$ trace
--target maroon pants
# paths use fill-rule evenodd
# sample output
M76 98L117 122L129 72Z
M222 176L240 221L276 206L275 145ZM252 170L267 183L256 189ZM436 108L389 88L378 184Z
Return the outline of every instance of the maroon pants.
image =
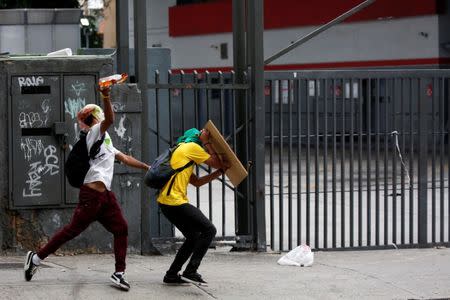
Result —
M38 257L44 259L49 255L54 252L66 242L76 237L88 227L93 221L98 221L110 232L114 235L114 250L116 263L115 266L116 272L123 272L125 269L125 261L128 239L128 226L126 221L123 216L121 209L113 192L109 191L101 192L96 191L86 186L82 186L79 195L79 202L73 214L71 222L55 234L45 246L38 251Z

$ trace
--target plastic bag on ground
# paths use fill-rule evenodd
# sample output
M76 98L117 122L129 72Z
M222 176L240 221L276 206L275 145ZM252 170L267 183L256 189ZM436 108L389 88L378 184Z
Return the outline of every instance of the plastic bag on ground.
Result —
M314 259L314 253L313 253L308 245L300 245L289 252L280 258L277 263L280 265L295 266L305 267L312 266Z

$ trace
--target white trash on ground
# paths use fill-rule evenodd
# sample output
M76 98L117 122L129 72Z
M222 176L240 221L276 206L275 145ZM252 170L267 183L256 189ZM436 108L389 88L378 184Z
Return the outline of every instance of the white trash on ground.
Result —
M69 48L65 48L52 52L48 53L47 56L54 57L68 56L72 56L72 50Z
M314 254L311 250L311 248L307 245L300 245L289 252L280 258L277 263L280 265L305 267L312 266L314 259Z

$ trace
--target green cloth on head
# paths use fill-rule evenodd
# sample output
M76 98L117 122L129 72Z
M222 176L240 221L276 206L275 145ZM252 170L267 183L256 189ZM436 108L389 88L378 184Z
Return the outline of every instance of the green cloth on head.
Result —
M191 129L185 131L184 135L178 138L177 143L177 144L182 143L186 143L193 142L203 147L203 145L199 137L201 133L198 129L194 128L191 128Z

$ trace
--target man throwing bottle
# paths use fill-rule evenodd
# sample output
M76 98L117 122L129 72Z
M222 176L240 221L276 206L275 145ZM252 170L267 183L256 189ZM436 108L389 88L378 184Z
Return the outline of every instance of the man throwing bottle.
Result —
M97 145L101 142L97 155L89 160L90 167L85 177L79 193L79 202L73 214L71 222L56 233L47 244L36 252L30 251L26 254L24 269L24 274L27 281L31 280L42 260L57 250L65 243L73 239L86 229L93 222L98 220L114 237L115 270L110 279L118 288L128 291L131 287L124 277L125 267L125 262L128 240L128 226L115 195L110 189L114 171L114 163L116 159L129 166L145 170L150 166L132 157L121 152L114 147L107 130L114 123L114 114L110 98L110 87L101 89L101 94L105 111L95 104L88 104L78 112L77 117L80 128L87 130L86 141L88 154L95 143Z

